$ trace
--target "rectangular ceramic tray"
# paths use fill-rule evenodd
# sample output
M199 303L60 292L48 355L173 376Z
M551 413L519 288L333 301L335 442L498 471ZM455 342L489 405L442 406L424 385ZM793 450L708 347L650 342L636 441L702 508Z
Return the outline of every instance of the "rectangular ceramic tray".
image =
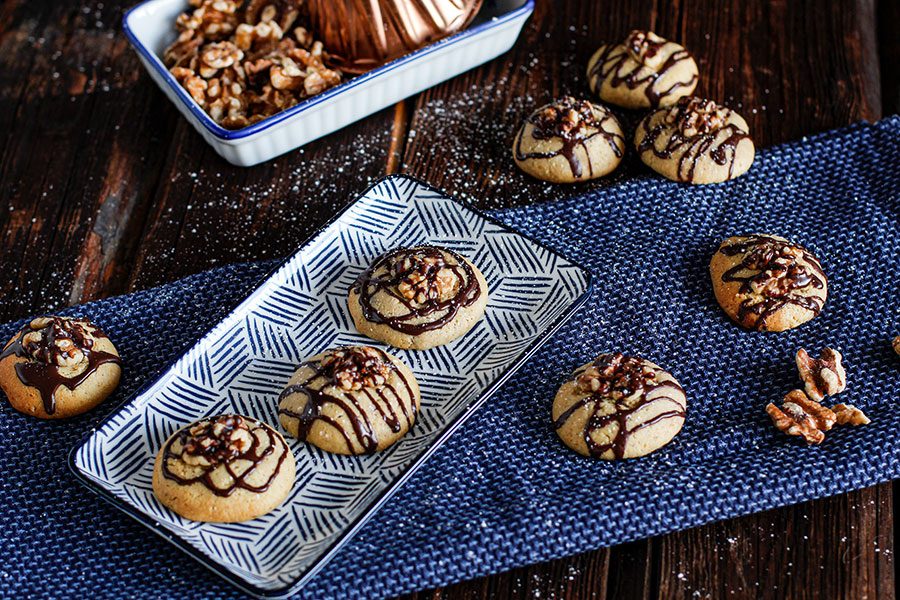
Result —
M514 43L525 22L534 10L534 0L487 0L472 24L465 30L413 52L308 99L278 114L239 130L228 130L221 127L198 105L174 78L160 59L164 50L176 37L175 18L189 6L187 0L147 0L126 12L123 21L123 30L152 78L191 124L222 157L238 166L250 166L268 160L330 133L408 97L484 63L507 51Z
M591 275L577 264L425 184L405 176L389 176L373 186L309 240L241 304L162 375L120 408L70 453L70 467L82 483L231 582L256 596L279 597L292 593L313 576L455 429L479 406L583 304L591 289ZM372 456L350 457L332 455L293 440L291 448L297 460L297 483L283 505L266 516L240 524L195 523L181 518L156 502L151 483L153 459L163 441L179 427L206 415L233 412L248 415L277 426L277 397L300 361L332 346L375 343L356 332L346 309L346 292L361 271L378 255L399 245L439 244L466 256L484 272L491 296L484 318L470 333L446 346L426 351L392 351L412 368L422 388L422 410L412 430L391 448Z

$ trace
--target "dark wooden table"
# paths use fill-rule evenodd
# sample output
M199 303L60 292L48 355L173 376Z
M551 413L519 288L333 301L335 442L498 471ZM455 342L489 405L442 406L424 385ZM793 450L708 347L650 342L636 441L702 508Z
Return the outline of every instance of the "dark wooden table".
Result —
M397 171L419 176L484 208L505 207L574 195L601 183L556 188L535 182L515 171L507 149L518 120L532 107L562 93L586 94L584 63L601 40L622 38L631 28L644 27L684 43L699 59L701 78L698 93L727 103L745 115L761 147L897 111L900 100L900 3L896 0L774 0L710 0L639 2L632 0L542 0L514 50L499 59L269 163L249 169L232 167L217 156L181 117L143 71L121 32L121 13L133 0L2 0L0 10L0 319L8 320L78 302L149 287L221 264L285 255L373 178ZM898 487L886 484L852 493L619 546L415 595L419 598L695 598L895 598L896 592L893 503Z

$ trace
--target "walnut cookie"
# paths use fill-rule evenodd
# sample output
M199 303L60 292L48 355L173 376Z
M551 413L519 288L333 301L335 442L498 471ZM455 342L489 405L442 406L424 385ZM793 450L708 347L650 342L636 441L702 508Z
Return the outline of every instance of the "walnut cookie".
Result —
M634 458L646 455L668 444L682 428L685 419L687 400L683 389L670 374L655 364L640 358L614 353L600 355L595 360L576 369L571 378L562 385L553 401L552 414L555 430L565 445L582 455L608 460Z
M488 298L487 282L477 267L464 257L448 249L435 246L419 246L410 248L399 248L381 255L360 275L349 291L348 308L359 332L373 339L404 349L427 349L448 343L466 334L483 317Z
M44 419L61 419L81 414L97 406L115 390L121 377L120 359L116 348L105 334L87 319L52 316L35 318L18 331L0 353L0 386L7 396L11 405L18 411Z
M381 350L366 345L329 350L306 361L295 372L279 399L279 418L282 425L291 435L328 452L347 455L371 454L389 447L407 433L413 425L420 407L421 395L417 381L411 370L397 358Z
M177 431L164 443L155 460L152 483L154 492L160 502L181 516L195 521L216 522L237 522L249 520L270 512L283 502L292 488L296 471L295 460L283 437L266 424L251 418L238 415L221 415L202 419Z
M759 331L781 332L798 326L817 316L826 302L828 290L827 278L818 259L806 249L783 238L765 234L752 234L725 239L714 254L710 263L710 273L715 297L728 316L743 327Z
M691 55L683 46L665 39L650 31L633 30L622 43L602 45L590 59L587 71L589 84L592 91L604 101L629 109L669 107L683 97L692 94L697 85L699 74L697 63Z
M649 114L641 121L636 130L634 143L641 160L652 169L667 178L677 182L695 184L719 183L739 177L749 169L755 157L755 146L748 132L748 126L745 120L733 110L721 106L710 100L691 97L681 98L673 107L659 109Z
M598 178L608 174L617 168L621 162L625 149L625 142L621 127L615 116L605 107L570 97L566 97L538 109L528 117L516 135L513 147L513 157L518 167L533 177L555 183L570 183Z

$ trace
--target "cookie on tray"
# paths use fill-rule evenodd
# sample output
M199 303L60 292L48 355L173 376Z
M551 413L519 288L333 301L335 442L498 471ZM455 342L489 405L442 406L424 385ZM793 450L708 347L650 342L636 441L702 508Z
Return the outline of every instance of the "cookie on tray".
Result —
M595 360L576 369L571 378L562 385L553 401L552 416L555 429L565 445L582 455L609 460L633 458L646 455L668 444L682 428L685 419L687 400L683 389L671 374L647 360L617 353L599 355Z
M0 353L0 386L15 409L26 414L46 419L56 419L74 416L94 408L110 395L118 385L121 374L120 359L116 348L102 330L87 319L52 316L45 316L34 319L17 332Z
M683 97L691 95L696 87L699 76L697 64L693 57L683 46L665 39L650 31L633 30L622 43L602 45L592 56L588 65L588 79L591 90L606 102L630 109L653 108L670 106Z
M279 400L279 418L282 425L291 435L329 452L347 455L371 454L389 447L407 433L413 425L420 407L421 395L417 381L411 370L399 359L379 349L367 346L355 346L329 350L304 362L290 379Z
M828 287L827 278L817 257L803 247L780 237L764 234L752 234L731 237L722 242L710 261L710 272L714 294L718 302L729 317L747 329L778 332L796 327L816 317L821 311L827 299Z
M349 292L348 308L359 332L373 339L404 349L426 349L446 344L466 334L483 317L488 298L488 287L483 275L468 259L451 250L435 246L418 246L409 248L397 248L378 257L358 278Z
M635 146L642 161L653 170L667 178L677 182L695 184L719 183L739 177L749 169L755 157L755 146L748 132L748 126L745 120L733 110L721 106L710 100L691 97L681 99L672 107L658 109L645 117L637 127L635 135Z
M618 120L606 107L570 97L566 97L539 108L526 119L516 136L513 147L514 160L519 168L533 177L555 183L572 183L601 177L615 170L621 162L625 149L624 136Z
M179 430L165 442L156 457L152 483L154 492L160 502L181 516L194 521L217 522L238 522L253 519L269 512L281 504L293 487L296 467L294 458L282 435L263 422L244 416L229 414L202 419Z

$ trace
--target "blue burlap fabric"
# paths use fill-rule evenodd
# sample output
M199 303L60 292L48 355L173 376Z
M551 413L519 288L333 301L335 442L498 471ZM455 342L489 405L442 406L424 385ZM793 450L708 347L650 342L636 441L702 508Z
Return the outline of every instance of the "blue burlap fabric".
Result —
M900 327L900 119L894 117L875 125L861 125L762 152L749 175L724 186L686 187L646 174L577 199L496 213L502 220L548 243L593 270L596 290L585 308L455 435L302 593L311 598L381 597L443 584L574 553L867 486L900 475L900 413L900 360L889 346ZM102 324L122 351L127 369L119 395L85 417L58 423L27 418L0 402L0 471L4 487L0 499L0 596L187 597L234 597L238 592L76 483L66 467L66 453L117 404L162 369L243 297L272 263L219 268L163 287L73 308ZM644 459L612 464L580 457L560 445L548 422L551 398L566 373L604 349L637 353L667 367L683 383L690 400L685 429L668 448ZM741 232L769 232L801 242L819 255L831 281L824 314L798 329L780 334L748 333L729 322L713 299L706 265L719 240ZM862 406L873 420L871 426L835 429L819 448L775 432L762 408L798 384L792 355L800 345L816 352L827 344L843 351L850 385L840 400ZM17 324L0 327L4 340Z

